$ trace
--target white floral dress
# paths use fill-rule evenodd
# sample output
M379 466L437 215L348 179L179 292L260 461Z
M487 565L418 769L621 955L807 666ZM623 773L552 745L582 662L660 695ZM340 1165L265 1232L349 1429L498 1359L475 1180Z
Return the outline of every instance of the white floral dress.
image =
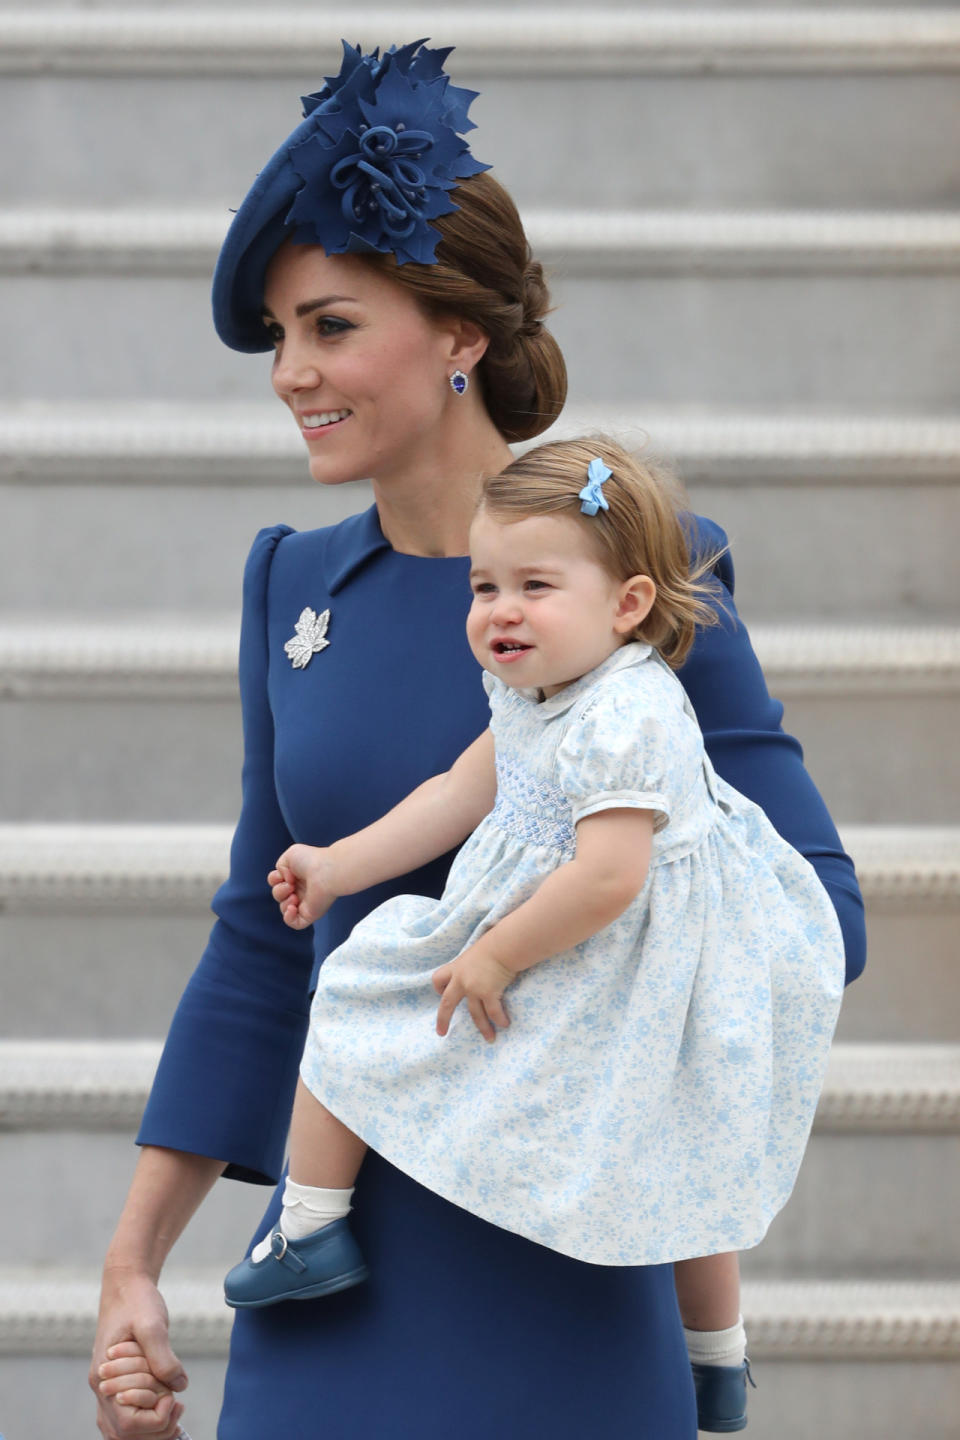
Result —
M590 674L543 703L486 675L497 760L497 804L458 853L442 897L395 896L366 917L322 966L301 1073L311 1092L386 1159L436 1193L485 1219L580 1260L613 1266L657 1263L756 1245L791 1192L813 1119L842 993L845 962L836 914L812 867L778 835L761 810L714 774L682 684L649 646L630 643ZM522 972L504 995L512 1025L486 1043L462 1004L446 1039L436 1036L432 974L532 894L545 876L574 855L576 821L606 808L646 808L656 813L652 860L643 890L616 921L582 944Z

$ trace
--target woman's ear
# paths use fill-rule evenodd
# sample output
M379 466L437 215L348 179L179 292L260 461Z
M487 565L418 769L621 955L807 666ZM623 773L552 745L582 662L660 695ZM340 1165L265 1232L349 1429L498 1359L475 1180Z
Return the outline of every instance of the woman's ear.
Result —
M652 608L656 598L656 587L651 578L645 575L636 575L621 584L619 591L619 601L614 620L614 631L619 634L628 634L643 622Z
M446 328L450 339L450 345L448 357L451 364L469 375L482 358L489 345L489 336L474 322L458 316L451 316Z

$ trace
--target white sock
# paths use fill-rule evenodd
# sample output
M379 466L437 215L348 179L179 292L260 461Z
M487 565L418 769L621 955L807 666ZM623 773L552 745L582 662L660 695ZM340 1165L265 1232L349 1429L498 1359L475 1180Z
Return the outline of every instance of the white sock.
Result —
M738 1366L743 1363L746 1353L746 1336L742 1314L735 1325L727 1329L714 1331L683 1330L691 1362L700 1364L726 1366Z
M328 1224L347 1215L350 1211L353 1187L346 1189L330 1189L300 1185L287 1176L279 1225L284 1235L293 1240L301 1239ZM270 1253L270 1236L255 1247L251 1254L251 1260L260 1261Z

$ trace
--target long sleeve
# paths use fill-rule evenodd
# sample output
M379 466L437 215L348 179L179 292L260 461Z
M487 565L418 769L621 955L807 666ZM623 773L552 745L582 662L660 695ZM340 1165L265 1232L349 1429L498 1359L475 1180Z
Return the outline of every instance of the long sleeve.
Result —
M696 711L710 757L720 776L762 807L779 833L812 864L835 906L844 939L847 984L863 971L866 953L863 903L851 858L846 854L824 803L805 767L800 743L781 729L783 707L769 693L747 632L737 614L733 599L734 577L730 553L724 553L716 565L718 625L703 629L679 676ZM717 551L726 546L726 537L717 525L697 517L692 548Z
M274 730L267 689L267 591L274 552L289 528L277 525L258 534L246 566L239 668L245 749L242 811L232 846L230 876L212 901L217 918L206 949L175 1013L137 1141L211 1156L228 1161L227 1175L269 1182L280 1173L289 1111L307 1024L309 979L314 958L311 932L295 932L284 925L266 886L267 872L292 840L278 805L274 777Z

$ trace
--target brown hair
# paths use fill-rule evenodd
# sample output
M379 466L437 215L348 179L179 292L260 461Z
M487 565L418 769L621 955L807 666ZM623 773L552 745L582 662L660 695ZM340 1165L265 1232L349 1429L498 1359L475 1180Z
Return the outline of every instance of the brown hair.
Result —
M619 582L641 573L653 580L657 594L650 612L627 639L641 639L653 646L674 669L684 664L698 627L716 623L717 615L709 600L716 599L717 583L708 579L720 554L699 557L693 567L681 518L682 491L678 481L658 462L637 458L604 436L553 442L532 449L484 483L479 504L494 517L510 522L536 515L566 514L588 534L601 566ZM609 507L590 517L582 512L579 492L587 483L588 465L597 457L613 472L602 488Z
M509 194L487 171L462 181L450 194L459 209L430 222L443 236L436 246L436 264L397 263L392 255L361 257L410 291L430 313L454 313L475 322L489 338L489 346L472 377L479 380L490 417L506 441L528 440L543 432L561 412L567 393L566 367L558 343L542 323L551 306L541 263L534 260L517 210Z

